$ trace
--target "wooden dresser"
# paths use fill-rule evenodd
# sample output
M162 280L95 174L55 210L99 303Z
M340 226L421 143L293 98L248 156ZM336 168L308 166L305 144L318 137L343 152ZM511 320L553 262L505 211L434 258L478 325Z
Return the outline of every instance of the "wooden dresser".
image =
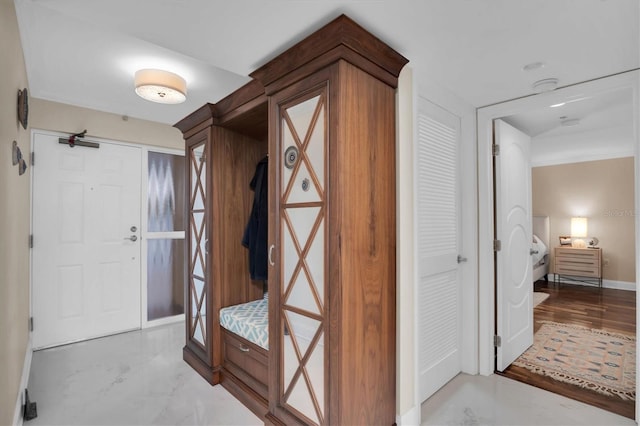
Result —
M597 283L601 288L602 284L602 252L601 248L585 248L563 247L555 247L554 256L554 263L555 281L559 283L563 279L570 281L577 281L591 283Z

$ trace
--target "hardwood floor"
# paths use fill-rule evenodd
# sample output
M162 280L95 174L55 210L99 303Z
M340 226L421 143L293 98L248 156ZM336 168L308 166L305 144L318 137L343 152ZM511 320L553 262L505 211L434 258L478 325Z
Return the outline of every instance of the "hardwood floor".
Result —
M534 290L547 293L549 297L534 309L534 331L537 331L544 320L577 325L634 335L636 331L635 316L636 309L635 292L576 285L547 283L538 280L534 285ZM611 397L572 385L560 382L544 376L533 373L521 367L510 366L502 374L507 377L613 412L632 419L635 415L635 402L623 400L617 397Z

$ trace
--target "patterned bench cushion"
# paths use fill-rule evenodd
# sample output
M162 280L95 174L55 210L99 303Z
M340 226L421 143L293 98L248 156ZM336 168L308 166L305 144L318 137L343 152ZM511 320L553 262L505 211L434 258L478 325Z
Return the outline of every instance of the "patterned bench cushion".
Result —
M264 298L243 304L226 307L220 310L220 323L225 329L246 339L268 350L268 296L266 293Z

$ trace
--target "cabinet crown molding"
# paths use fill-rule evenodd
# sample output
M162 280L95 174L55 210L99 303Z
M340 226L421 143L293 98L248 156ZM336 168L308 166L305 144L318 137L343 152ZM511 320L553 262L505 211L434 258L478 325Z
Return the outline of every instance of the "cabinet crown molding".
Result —
M408 60L389 46L349 18L343 14L293 46L250 74L252 78L258 79L269 93L269 86L284 76L314 62L316 66L308 66L309 74L324 66L341 59L347 60L383 80L393 87L397 88L397 77ZM297 78L301 78L305 75L298 75ZM384 72L389 75L383 77Z

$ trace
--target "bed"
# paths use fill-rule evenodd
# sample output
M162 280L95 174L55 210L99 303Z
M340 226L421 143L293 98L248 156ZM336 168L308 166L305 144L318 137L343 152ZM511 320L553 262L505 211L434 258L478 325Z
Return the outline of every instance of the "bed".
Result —
M532 220L533 238L532 248L535 253L532 254L533 268L533 282L534 282L543 278L548 282L549 264L550 264L549 257L549 235L550 231L549 226L549 216L533 216Z

